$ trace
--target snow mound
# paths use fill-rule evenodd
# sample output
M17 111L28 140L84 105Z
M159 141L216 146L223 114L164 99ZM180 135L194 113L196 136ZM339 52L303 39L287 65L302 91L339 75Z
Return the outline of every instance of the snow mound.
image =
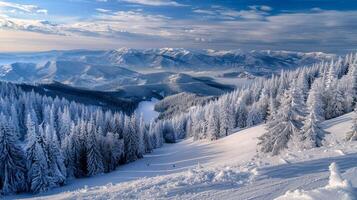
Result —
M142 178L136 181L127 182L115 185L111 184L107 184L106 186L101 186L81 189L70 193L63 193L54 197L52 196L47 199L129 199L160 199L173 198L199 191L211 190L213 188L221 186L227 187L236 188L245 183L249 180L250 173L241 171L236 168L225 167L213 168L205 168L198 164L196 168L183 172L170 175L153 177L151 178Z
M352 200L356 198L354 198L353 189L349 181L343 179L339 171L336 163L333 163L329 166L330 174L328 185L324 187L309 191L298 190L286 192L286 194L280 197L276 198L276 200L335 200L339 199L340 200Z

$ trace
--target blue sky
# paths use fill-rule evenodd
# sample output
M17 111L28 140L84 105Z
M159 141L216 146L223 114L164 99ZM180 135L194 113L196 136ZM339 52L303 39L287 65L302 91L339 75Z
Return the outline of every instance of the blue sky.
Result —
M357 50L357 0L196 0L192 1L186 0L63 0L59 1L49 0L0 0L0 51L41 51L57 49L109 49L125 47L140 48L157 48L164 47L204 49L241 49L245 50L262 49L305 51L319 51L341 53Z

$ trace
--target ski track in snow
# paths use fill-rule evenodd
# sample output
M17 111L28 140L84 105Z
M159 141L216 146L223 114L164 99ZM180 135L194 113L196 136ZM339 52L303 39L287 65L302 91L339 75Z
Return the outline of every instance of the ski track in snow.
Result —
M73 180L63 187L54 189L49 192L36 196L25 194L14 197L21 199L120 199L234 199L265 200L273 199L285 194L289 190L301 190L308 191L328 185L329 166L332 162L336 162L343 176L351 181L353 187L357 187L357 142L344 143L343 139L351 124L351 113L335 119L324 122L323 127L332 134L326 135L327 145L323 147L305 151L288 151L274 157L264 156L257 157L256 152L257 137L266 131L263 125L243 130L214 142L185 140L175 144L165 144L163 148L157 149L151 154L146 155L143 159L120 167L114 172L90 178ZM13 199L14 196L6 198ZM286 163L282 164L283 159Z

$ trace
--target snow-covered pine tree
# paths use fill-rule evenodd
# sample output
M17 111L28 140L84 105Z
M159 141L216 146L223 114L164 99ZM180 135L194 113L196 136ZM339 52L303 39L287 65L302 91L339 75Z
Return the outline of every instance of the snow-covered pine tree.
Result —
M64 185L64 184L66 180L66 168L64 164L64 158L59 143L56 132L53 126L49 124L45 124L45 134L46 138L45 139L46 143L49 162L48 164L49 166L49 172L51 187L56 187Z
M134 112L131 117L131 125L133 141L134 142L133 145L134 145L133 149L135 149L136 157L139 158L143 158L143 155L141 151L140 150L140 131L139 122L136 114Z
M0 192L4 194L11 194L21 192L26 190L26 175L25 156L23 151L19 144L19 139L17 134L12 126L3 114L1 112L0 117Z
M324 88L323 79L321 78L317 78L313 83L309 92L306 104L307 108L314 109L315 116L317 121L321 121L325 120L325 109L324 111L325 105L325 101L323 96Z
M218 110L216 106L212 106L212 109L209 116L208 121L208 139L213 140L217 140L219 138L220 134L220 124L218 116L217 111Z
M246 104L245 103L241 98L239 101L238 99L238 104L235 112L236 114L235 119L236 123L236 127L242 128L246 127L247 117L248 113Z
M160 122L156 123L155 124L154 129L153 133L154 131L154 136L156 139L155 148L158 148L162 146L163 144L163 127L162 123L158 123Z
M353 84L351 84L351 78L345 75L340 79L339 79L337 87L338 87L337 90L341 92L341 96L343 97L342 105L343 103L343 112L346 113L350 112L353 110L354 98L355 92L353 86Z
M353 57L351 54L351 61L347 64L349 65L348 72L349 81L351 85L352 89L352 91L354 102L355 104L357 101L357 55L352 61L352 57Z
M83 118L79 123L76 137L74 139L75 144L78 148L75 153L76 153L75 159L76 161L76 177L84 177L88 175L88 168L87 163L88 165L87 157L88 159L87 150L87 141L86 143L88 133L87 132L87 123Z
M251 107L247 117L247 123L246 123L248 127L250 127L260 123L263 122L263 116L261 108L263 107L260 107L258 102L256 103L254 103Z
M39 133L37 126L33 120L31 114L28 114L27 119L27 144L26 149L27 171L28 171L27 176L29 183L29 190L34 193L37 193L46 191L51 187L49 172L48 160L45 143L43 135Z
M344 114L344 99L342 93L342 91L338 90L338 80L336 79L334 79L330 81L329 82L330 87L327 87L326 92L326 101L325 118L328 119L334 118Z
M308 109L310 113L306 118L304 122L304 125L302 129L303 139L303 143L302 147L308 149L317 147L321 147L322 145L323 138L325 134L325 132L320 126L320 121L317 120L316 112L316 108L314 107L315 103L313 106Z
M351 130L348 134L347 132L346 139L348 141L356 141L357 139L357 104L354 110L354 114L352 122Z
M326 88L328 88L333 87L335 83L333 82L338 79L338 75L336 70L336 66L334 65L334 61L332 60L329 66L327 67L329 67L326 75Z
M277 109L277 104L275 98L274 99L272 94L271 96L270 94L268 107L267 111L268 117L267 116L267 121L272 121L274 116L275 116Z
M86 149L87 153L87 158L88 176L93 176L99 174L104 173L104 171L103 160L102 155L99 149L99 144L97 139L97 135L99 135L94 124L94 120L91 118L87 125ZM103 131L99 130L100 134ZM98 128L101 129L100 127Z
M142 113L140 116L138 127L139 125L138 130L139 128L138 132L139 138L138 144L139 142L139 148L138 150L141 155L145 154L146 150L145 136L146 134L146 126L143 115Z
M234 127L234 113L232 109L230 108L229 104L228 99L223 99L221 102L220 108L219 111L220 116L219 120L220 124L220 135L224 137L225 136L227 136Z
M131 162L137 160L137 152L138 148L137 141L134 141L137 139L135 129L135 125L131 123L135 122L130 118L132 117L125 116L124 125L124 131L123 136L124 134L125 153L126 160L127 162Z
M297 78L297 83L298 87L302 90L302 94L304 98L304 100L306 100L309 89L309 84L307 78L306 72L304 68L303 68L299 74Z
M109 172L115 169L116 165L116 161L113 155L114 142L115 142L114 134L112 132L108 132L106 136L102 138L100 150L103 156L103 164L104 170L105 172Z
M72 122L70 114L68 107L65 107L63 110L63 111L59 117L61 119L57 122L59 122L59 132L58 134L60 138L64 139L66 135L68 135L70 134L71 124Z
M259 138L260 142L259 141L260 150L265 153L271 152L273 155L277 155L282 150L288 147L288 143L292 140L293 136L297 140L299 139L303 116L302 97L299 93L299 91L294 83L289 90L285 91L284 95L281 101L281 105L275 116L274 116L272 121L268 123L268 131Z
M70 131L71 133L68 135L66 135L62 143L62 147L61 147L63 152L64 162L66 169L66 177L70 179L74 178L75 176L75 160L74 154L76 149L74 146L74 141L72 132ZM75 129L74 124L75 123L72 123L71 128L72 129L70 130Z

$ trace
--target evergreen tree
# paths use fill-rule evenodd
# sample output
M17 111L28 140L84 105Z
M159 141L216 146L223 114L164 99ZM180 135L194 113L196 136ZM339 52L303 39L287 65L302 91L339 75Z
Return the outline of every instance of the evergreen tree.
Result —
M234 114L227 101L223 101L220 107L220 120L219 118L220 125L220 135L225 136L227 136L234 127Z
M301 112L303 109L301 106L300 98L298 94L297 88L293 85L290 90L286 91L282 100L281 105L275 116L274 116L272 121L268 123L268 131L259 138L260 140L259 144L261 151L266 153L270 152L274 155L276 155L282 150L288 147L288 142L294 137L298 139L300 134L300 130L302 126L303 113Z
M74 144L73 134L71 132L70 134L65 136L65 138L62 143L63 154L65 167L66 167L66 177L70 179L75 177L75 165L74 150L77 149L73 146ZM73 122L71 126L74 126L75 126ZM70 129L74 129L74 127L73 128Z
M99 174L104 173L103 159L101 154L99 150L98 140L96 135L100 135L96 130L93 119L91 119L88 124L87 127L87 135L88 133L86 140L87 161L88 173L89 176L93 176Z
M316 120L321 121L323 121L325 118L325 109L324 111L325 105L322 93L324 89L323 83L321 78L319 78L314 81L310 90L309 93L307 101L307 107L311 109L309 110L313 109L316 119Z
M250 108L250 112L248 114L247 119L247 123L246 123L248 127L253 126L262 122L263 120L263 116L262 111L261 111L259 106L258 103L254 103L252 107Z
M10 194L25 191L26 187L26 169L24 161L25 161L25 157L24 153L19 145L19 141L18 136L15 131L11 126L5 116L1 112L0 117L0 191L4 194Z
M36 193L47 191L51 187L49 172L48 159L43 135L40 134L30 114L28 114L27 121L27 141L26 152L27 168L28 172L27 176L29 181L29 188L31 192Z
M59 124L59 137L63 139L66 136L70 134L71 126L71 118L69 110L67 107L65 107L63 112L60 117Z
M320 127L320 123L317 119L315 111L316 110L313 106L311 109L310 107L310 113L304 122L304 127L302 128L303 134L303 148L308 148L306 149L317 147L321 147L322 145L322 141L325 134L325 131Z
M208 138L211 140L217 140L219 138L220 134L220 124L216 109L214 106L209 116L208 123Z
M357 105L354 110L354 115L353 117L351 129L352 129L348 134L347 132L346 139L348 141L356 141L357 139Z
M53 187L60 186L64 184L66 180L66 169L64 163L64 159L59 143L56 132L52 126L46 123L45 127L46 143L49 162L49 169L50 167L49 173L51 185Z
M135 121L131 119L132 118L127 116L125 117L124 126L124 135L125 153L126 161L129 162L131 162L137 160L137 150L138 148L136 138L137 140L135 129L133 124L131 124Z
M327 89L327 101L326 105L325 114L326 119L329 119L337 117L343 114L344 114L344 103L343 105L344 99L341 91L338 90L337 85L337 80L335 79L336 80L331 80L330 85L332 86Z

